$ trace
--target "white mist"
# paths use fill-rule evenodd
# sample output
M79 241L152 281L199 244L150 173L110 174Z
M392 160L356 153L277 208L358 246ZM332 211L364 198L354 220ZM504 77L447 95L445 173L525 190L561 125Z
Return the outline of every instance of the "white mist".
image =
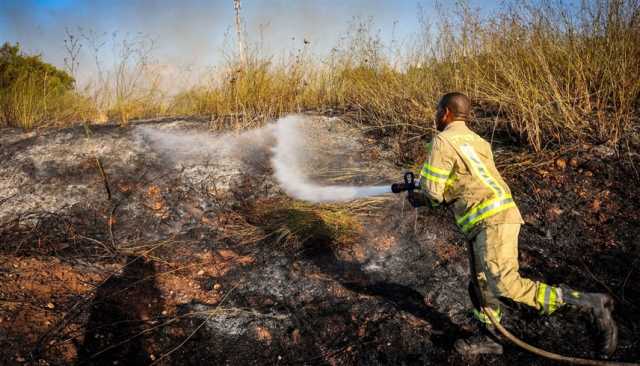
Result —
M330 202L347 201L365 197L379 195L391 192L389 185L381 186L344 186L332 185L324 186L310 182L303 169L305 162L303 126L306 117L295 115L291 115L278 120L274 129L276 143L272 150L273 154L271 161L276 180L282 189L290 196L297 199L313 202Z
M208 160L223 159L238 159L250 147L260 146L265 148L272 145L271 163L276 181L286 194L297 199L316 203L348 201L361 198L391 193L390 185L378 186L362 186L320 185L312 182L303 169L308 163L306 157L308 153L305 145L304 125L308 117L297 115L291 115L279 119L274 124L237 134L232 133L216 135L198 131L171 131L142 127L136 128L136 134L148 142L152 147L176 163L187 164L197 164Z

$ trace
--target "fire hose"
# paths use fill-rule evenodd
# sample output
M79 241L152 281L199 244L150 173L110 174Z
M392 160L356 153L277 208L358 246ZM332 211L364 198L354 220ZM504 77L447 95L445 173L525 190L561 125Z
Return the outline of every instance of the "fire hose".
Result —
M517 346L533 354L555 361L579 365L606 366L640 366L640 363L634 363L600 360L580 358L577 357L565 356L533 346L515 336L500 324L495 318L491 310L483 306L482 311L487 316L494 327L498 330L501 335ZM411 171L404 174L404 181L399 183L392 184L391 189L393 193L407 192L407 198L414 207L417 207L414 191L417 187L415 177ZM478 291L481 304L485 304L480 291ZM475 267L472 263L471 270L473 271ZM472 257L471 251L472 249L470 243L470 256ZM476 281L476 276L472 276L473 280Z

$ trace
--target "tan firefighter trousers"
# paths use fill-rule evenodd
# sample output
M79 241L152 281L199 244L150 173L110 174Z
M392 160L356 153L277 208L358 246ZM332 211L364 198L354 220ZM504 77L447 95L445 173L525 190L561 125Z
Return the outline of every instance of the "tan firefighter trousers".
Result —
M533 307L539 310L540 306L536 301L536 294L539 283L520 276L518 258L518 236L521 224L495 224L482 227L473 240L474 263L479 286L486 304L494 309L500 307L496 297L505 297Z

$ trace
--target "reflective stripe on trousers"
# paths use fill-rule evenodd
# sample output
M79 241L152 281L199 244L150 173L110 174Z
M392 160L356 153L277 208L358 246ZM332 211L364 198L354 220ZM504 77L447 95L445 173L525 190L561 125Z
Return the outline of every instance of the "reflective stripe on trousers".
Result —
M540 305L540 312L543 314L551 314L557 310L563 303L562 298L562 291L560 288L548 285L544 283L539 283L537 290L536 298L536 302Z
M482 311L474 308L472 311L475 318L482 323L487 324L492 324L492 323L488 316ZM494 309L490 308L486 307L492 314L495 320L499 323L501 320L502 316L502 312L500 308Z

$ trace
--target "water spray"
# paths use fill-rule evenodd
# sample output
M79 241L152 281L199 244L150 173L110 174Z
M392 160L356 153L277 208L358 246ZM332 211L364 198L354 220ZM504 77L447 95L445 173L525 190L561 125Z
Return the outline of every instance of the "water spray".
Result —
M309 121L309 117L298 115L291 115L278 119L275 123L269 124L261 128L245 131L241 133L212 134L202 131L179 131L163 130L146 127L136 128L136 135L166 157L169 162L183 164L198 164L210 161L241 160L241 156L251 153L251 148L267 149L271 147L271 164L276 182L287 195L296 199L316 203L341 202L392 193L392 188L388 185L357 186L343 185L320 185L312 181L305 171L310 162L308 147L306 143L305 126Z
M316 203L348 201L366 197L382 195L393 192L388 185L370 186L363 186L319 185L312 182L303 171L306 162L304 136L302 132L302 125L305 121L305 117L293 115L278 119L274 131L276 138L276 144L272 149L273 155L271 161L274 172L275 179L287 195L297 199Z

